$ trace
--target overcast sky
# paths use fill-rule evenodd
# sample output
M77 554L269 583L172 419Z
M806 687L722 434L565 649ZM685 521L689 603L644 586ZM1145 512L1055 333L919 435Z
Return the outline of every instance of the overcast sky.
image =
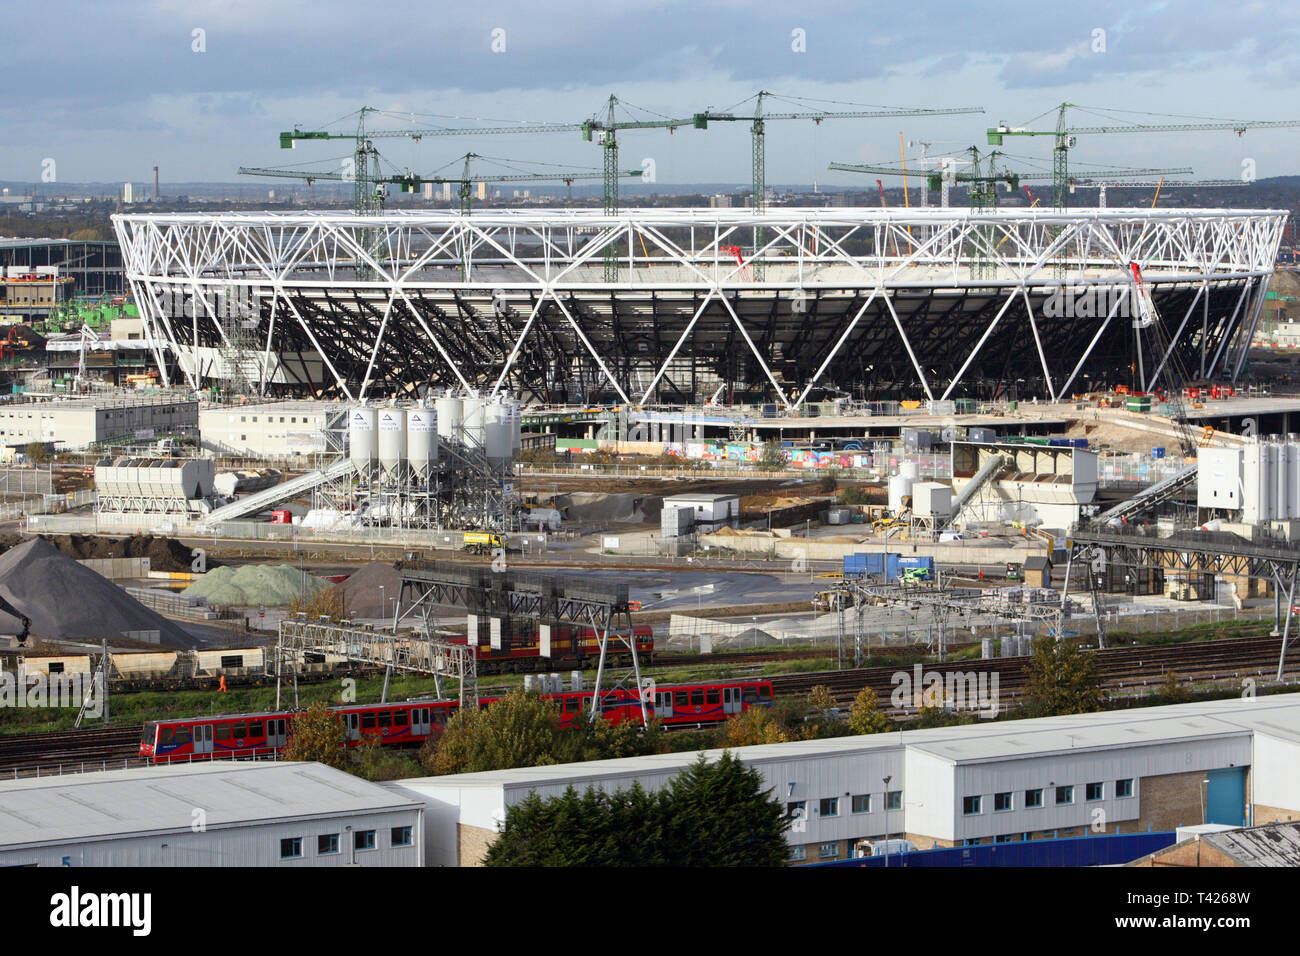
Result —
M932 141L931 154L985 144L985 128L1000 121L1050 130L1062 100L1104 109L1245 119L1300 119L1300 4L1293 2L961 2L934 0L918 5L860 2L704 2L579 0L442 4L343 0L50 0L4 16L5 89L0 99L0 180L38 181L49 158L59 181L145 181L158 164L163 181L235 181L238 166L314 162L328 168L349 151L346 142L301 143L292 153L278 148L277 133L296 125L317 129L366 105L389 111L374 127L473 125L471 120L579 122L599 110L612 92L632 106L619 117L682 116L741 103L760 89L803 99L837 101L826 109L851 110L857 104L909 107L984 107L983 116L772 122L768 128L768 183L864 183L863 177L826 171L828 161L897 163L900 138ZM1248 158L1260 177L1300 173L1300 129L1083 137L1071 160L1077 165L1192 166L1197 178L1239 178ZM653 157L659 183L750 181L748 125L732 123L697 129L629 131L620 135L624 168ZM380 150L393 166L427 173L469 150L496 157L598 168L599 150L573 133L379 140ZM1047 167L1050 137L1008 139L1006 151ZM1079 112L1074 125L1105 125L1097 116ZM774 102L767 109L794 111L800 107Z

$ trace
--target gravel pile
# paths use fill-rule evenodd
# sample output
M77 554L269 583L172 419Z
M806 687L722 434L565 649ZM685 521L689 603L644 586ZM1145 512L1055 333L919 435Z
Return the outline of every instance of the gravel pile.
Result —
M330 584L289 565L246 565L241 567L225 566L209 571L182 592L187 596L205 597L209 605L215 607L284 607L301 597L310 598Z
M361 567L341 584L346 612L358 618L371 618L390 617L393 613L395 600L399 597L401 582L400 573L390 564L375 562ZM381 598L380 586L384 588ZM381 608L381 599L386 606Z
M116 639L126 637L129 631L159 631L162 645L171 648L192 648L199 643L181 628L131 597L120 587L61 552L44 539L37 538L11 548L0 557L0 594L30 618L34 635L57 639Z

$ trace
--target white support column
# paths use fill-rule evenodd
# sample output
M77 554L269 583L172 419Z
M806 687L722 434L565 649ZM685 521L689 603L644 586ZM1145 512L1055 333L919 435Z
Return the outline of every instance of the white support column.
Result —
M1085 351L1079 360L1058 394L1066 394L1084 364L1094 348L1107 329L1112 319L1118 312L1121 304L1129 297L1130 291L1129 286L1123 286L1119 296L1117 296L1105 320L1093 337Z
M810 390L820 378L831 361L843 345L867 309L881 291L878 287L871 291L870 295L854 316L834 346L827 355L798 398L793 407L797 409L802 406Z
M719 298L730 315L734 323L741 333L755 358L758 362L772 386L775 393L789 410L793 411L793 407L783 389L779 386L767 365L758 351L739 317L726 296L719 291Z
M630 404L630 400L620 385L608 369L603 360L596 351L589 340L564 304L560 297L552 293L552 297L579 338L597 363L602 372L625 404Z
M914 352L900 320L892 304L892 295L886 294L883 298L915 370L929 400L933 401L934 397L928 382Z
M946 400L953 389L957 386L967 370L982 349L985 343L998 324L1010 305L1016 297L1016 289L1012 287L998 312L977 343L974 349L965 361L951 382L942 394L940 400Z
M691 331L716 292L716 288L711 288L707 293L696 310L690 321L644 392L640 401L640 405L645 405L649 400L660 379L665 375L667 370L681 347L690 336Z
M1044 373L1049 397L1056 402L1057 397L1053 387L1050 372L1043 348L1032 306L1028 297L1026 289L1022 287L1020 291L1026 307L1027 313Z

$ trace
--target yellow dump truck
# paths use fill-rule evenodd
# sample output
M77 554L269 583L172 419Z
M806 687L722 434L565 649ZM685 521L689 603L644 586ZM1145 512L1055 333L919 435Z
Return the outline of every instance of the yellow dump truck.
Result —
M506 536L498 533L486 532L465 532L463 540L464 551L474 554L489 554L499 549L507 549L508 544Z

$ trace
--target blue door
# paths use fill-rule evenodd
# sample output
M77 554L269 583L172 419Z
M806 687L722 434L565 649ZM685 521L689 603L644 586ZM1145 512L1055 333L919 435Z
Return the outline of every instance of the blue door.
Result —
M1206 801L1207 822L1244 827L1246 823L1245 796L1246 767L1208 771L1207 776L1209 780Z

